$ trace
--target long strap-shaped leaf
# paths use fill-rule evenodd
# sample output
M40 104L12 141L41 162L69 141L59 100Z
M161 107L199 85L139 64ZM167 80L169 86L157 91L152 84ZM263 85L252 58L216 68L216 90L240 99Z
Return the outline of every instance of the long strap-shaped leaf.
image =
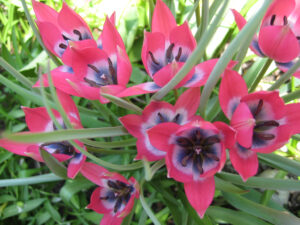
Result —
M108 137L127 135L128 134L126 130L121 126L116 127L95 128L81 129L73 129L59 130L50 132L34 133L23 133L9 134L5 134L2 136L10 140L18 142L32 143L47 142L56 142L68 140L80 139L85 138Z

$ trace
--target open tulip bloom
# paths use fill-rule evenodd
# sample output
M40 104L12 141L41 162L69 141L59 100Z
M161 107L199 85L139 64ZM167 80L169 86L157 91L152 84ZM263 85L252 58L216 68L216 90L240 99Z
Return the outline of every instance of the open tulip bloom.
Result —
M300 164L279 154L296 160L300 128L300 91L296 79L284 80L288 75L300 78L300 69L292 73L300 52L300 0L267 0L248 24L239 12L232 10L238 28L244 30L234 37L235 22L211 54L206 49L225 14L227 1L214 0L210 7L209 1L200 1L203 9L199 20L199 5L187 6L193 1L168 1L176 10L171 11L163 0L138 1L139 11L135 14L130 11L130 16L116 23L116 12L106 17L98 39L94 39L94 27L89 28L87 23L63 1L61 10L57 11L37 0L31 0L37 25L45 49L56 65L48 63L51 69L34 84L34 77L27 78L26 74L35 72L31 66L40 60L30 55L30 66L21 66L26 60L21 53L16 57L12 56L21 72L13 69L5 60L10 42L3 44L3 55L0 59L0 73L4 69L11 73L20 84L13 83L13 79L0 75L1 88L4 96L9 96L14 100L20 100L5 89L11 88L17 92L26 106L45 103L46 107L22 107L28 131L15 134L0 132L0 146L9 152L0 150L0 156L11 153L32 158L49 166L51 173L21 178L27 184L44 182L39 180L41 176L48 182L70 178L59 193L63 203L79 201L74 210L65 210L66 214L62 219L66 224L77 215L83 216L74 225L82 224L87 219L105 225L138 224L202 224L232 223L237 224L262 224L289 225L300 224L300 220L286 211L277 211L278 206L270 198L274 190L299 191L299 181L291 179L284 180L280 170L275 178L250 178L266 167L281 170L286 174L300 175ZM256 90L260 82L264 82L273 59L281 71L289 71L267 90ZM255 61L257 56L247 62L247 68L242 67L249 47L258 56L271 59ZM50 211L49 222L56 206L54 202L40 198L46 202L40 218ZM6 195L0 202L0 214L6 218L15 208L6 208ZM24 202L24 209L17 204L18 213L23 212L21 218L30 211L31 203ZM17 52L19 32L13 39L11 52ZM189 27L192 8L196 15L196 23ZM199 46L194 37L194 29L198 28ZM183 8L184 12L176 15L172 12ZM18 178L9 183L20 185ZM6 112L6 101L0 112ZM247 40L252 38L250 46L246 46ZM262 194L260 189L272 189ZM31 47L26 46L26 53L30 53ZM152 15L147 19L148 7ZM97 188L87 190L94 183ZM90 196L83 200L85 191ZM259 160L263 162L263 167L259 167ZM253 202L254 197L262 201ZM97 4L89 0L89 5ZM272 153L280 149L280 154ZM249 195L241 195L249 190ZM228 174L235 170L237 174ZM38 190L39 195L45 194ZM41 223L40 219L33 220Z
M300 16L299 18L300 2L297 0L288 0L284 1L280 0L274 0L263 18L258 37L255 35L252 42L250 46L251 50L256 54L263 57L266 56L272 59L274 59L279 69L285 72L294 65L294 60L299 56L300 52L300 47L299 43L300 35ZM232 10L237 24L239 29L242 29L246 23L246 21L236 10ZM298 71L293 74L299 78L300 76L300 72Z
M68 177L73 178L76 176L80 169L86 158L80 151L75 148L67 141L56 142L42 143L23 143L15 142L5 139L0 139L0 146L7 150L19 155L28 156L38 161L42 162L44 161L40 154L40 150L44 150L53 155L57 160L62 161L70 160L68 165L68 169L67 173ZM25 107L21 107L25 114L25 120L27 125L29 129L29 133L46 132L50 132L58 129L48 114L45 107L31 108ZM78 111L76 106L71 97L62 92L57 91L58 96L61 103L72 125L76 129L82 128ZM59 112L53 109L52 112L62 128L66 129L66 127L61 116L60 116ZM83 147L83 144L77 140L74 141L81 147Z
M89 162L85 162L80 172L88 179L99 186L99 187L94 190L91 196L91 201L87 208L91 209L99 213L104 215L99 225L120 225L122 222L125 216L129 214L134 204L134 199L139 197L139 187L137 182L132 176L128 181L121 175L117 173L110 172L104 168L98 165Z

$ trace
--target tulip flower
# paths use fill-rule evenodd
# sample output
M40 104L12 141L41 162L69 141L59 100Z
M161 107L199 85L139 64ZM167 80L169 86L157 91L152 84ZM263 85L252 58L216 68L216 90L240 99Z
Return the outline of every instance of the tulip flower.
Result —
M5 139L0 139L0 146L11 152L15 154L32 157L34 159L43 163L43 159L40 154L40 150L44 150L52 154L57 160L62 161L70 160L67 173L68 177L73 178L76 176L80 169L86 158L80 151L73 147L69 142L65 141L58 142L36 143L24 143L16 142ZM29 133L42 132L48 132L53 131L57 129L47 112L45 107L32 108L22 107L25 114L25 120L27 125L29 129ZM76 130L82 128L78 111L76 106L70 96L69 96L62 92L57 91L58 96L61 103L71 123ZM62 127L65 128L62 118L58 112L53 109L52 111L55 117ZM83 144L77 140L74 141L80 146L83 147Z
M270 6L265 15L262 21L258 37L255 35L251 44L250 47L257 55L262 56L266 56L270 58L275 60L278 67L281 71L286 71L294 64L293 60L298 57L300 52L299 39L300 35L299 22L300 22L299 15L300 4L299 1L293 0L288 0L284 1L280 0L275 0ZM246 24L246 20L236 11L232 10L237 24L239 29L242 29L245 24ZM294 75L299 77L300 73L298 70Z
M242 77L237 72L227 70L221 82L219 96L220 104L223 111L227 117L231 120L230 125L236 132L236 143L230 149L230 159L233 166L242 177L244 181L257 173L258 165L257 152L264 153L270 153L281 147L292 137L290 136L299 132L300 115L298 117L300 104L293 104L285 105L284 102L277 91L261 91L249 94L247 88L246 84ZM235 88L232 88L232 84L235 84Z
M90 39L91 42L93 38L91 31L85 21L64 2L61 11L59 12L44 4L35 0L32 1L33 8L37 18L36 22L40 32L42 38L44 43L48 50L57 56L61 58L64 52L67 48L69 44L69 41L78 41Z
M92 192L90 203L87 208L91 209L100 214L105 214L101 220L100 225L120 225L122 222L125 216L129 214L134 204L134 199L139 197L139 186L136 180L132 176L128 181L121 175L117 173L107 171L106 169L98 165L92 163L86 162L82 167L81 172L85 177L91 181L100 186Z
M128 131L132 135L137 138L137 155L135 159L145 159L149 161L154 161L159 160L165 157L166 153L164 150L157 149L149 142L149 138L146 131L158 124L168 122L173 122L181 125L187 123L196 118L199 118L199 116L195 116L200 100L200 88L190 88L181 95L174 106L166 102L160 101L153 101L143 110L142 115L136 115L132 114L121 117L120 120L123 125Z
M62 60L65 64L51 71L51 75L53 80L54 86L63 91L69 94L93 100L99 99L101 103L106 103L109 101L102 97L100 93L107 93L116 96L125 89L130 77L132 69L128 56L127 56L124 44L114 25L114 23L110 18L106 18L102 33L99 38L98 43L87 40L73 42L69 41L69 44L64 53ZM45 73L44 77L46 86L48 85L47 76ZM33 87L41 86L39 82Z
M224 123L220 122L211 123L203 120L196 120L184 125L180 125L170 122L166 123L162 123L148 130L148 133L151 144L157 148L166 152L165 160L168 171L168 176L184 184L185 193L190 203L202 218L206 210L211 203L213 199L215 189L214 174L222 169L226 160L226 153L225 148L233 144L234 136L234 131Z

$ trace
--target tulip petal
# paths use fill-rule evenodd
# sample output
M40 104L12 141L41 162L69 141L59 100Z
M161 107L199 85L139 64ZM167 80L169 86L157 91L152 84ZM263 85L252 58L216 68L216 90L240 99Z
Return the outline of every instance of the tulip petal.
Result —
M188 115L187 117L189 118L196 114L196 112L200 103L200 88L190 88L187 90L182 94L180 96L176 102L175 106L176 110L176 112L180 110L180 111L184 110L185 113L186 111Z
M26 153L29 146L34 145L31 143L25 143L15 142L5 139L0 139L0 146L5 149L15 154L21 155L24 156L29 156Z
M147 82L145 83L144 83L132 86L125 89L125 90L118 94L118 97L124 97L138 95L156 92L162 88L158 86L158 85L153 82Z
M177 26L176 21L171 11L170 10L162 0L157 0L155 8L153 13L151 30L154 34L154 32L158 32L163 33L166 38L168 38L170 33L173 28Z
M257 154L253 151L247 149L243 147L237 143L237 144L232 147L229 152L230 156L230 160L232 164L235 169L240 175L242 177L243 181L245 181L250 177L254 176L257 172L258 168L258 161Z
M104 173L106 173L109 171L104 168L96 164L88 162L85 162L82 166L80 171L82 174L84 176L89 180L96 184L100 186L104 185L103 184L102 180Z
M121 225L122 221L123 221L124 217L113 216L111 213L106 213L108 214L105 214L102 218L100 222L100 225Z
M119 119L122 124L130 134L137 138L142 136L141 125L143 122L142 117L138 115L130 114L128 115L126 115L120 118Z
M56 24L57 16L58 16L58 12L57 12L53 9L47 5L42 3L35 0L32 0L32 5L36 16L38 21L45 22L51 22Z
M184 183L184 188L187 198L192 206L194 208L202 219L207 209L212 202L214 196L215 188L215 184L214 177L212 176L197 182L194 182Z
M218 121L213 123L213 125L214 125L219 129L220 133L221 140L224 142L226 148L230 148L235 144L236 138L236 131L231 127L223 122Z
M278 62L288 62L296 58L299 54L300 50L298 41L291 29L287 26L268 26L261 28L258 41L260 47L264 54Z
M292 104L288 104L285 106L286 110L287 123L289 127L292 131L292 134L295 134L300 133L300 103L294 103Z
M171 135L177 131L180 127L181 126L175 123L168 122L166 123L162 123L155 126L147 131L150 141L151 144L162 151L169 152L167 151L172 151L173 145L171 137L173 136Z
M109 207L105 207L102 200L100 198L101 194L105 191L106 188L101 187L97 187L93 192L91 196L90 203L87 207L88 208L93 210L98 213L103 214L109 215L111 211L111 208L113 208L113 203L109 209Z
M237 135L236 137L239 144L246 148L250 148L252 145L253 130L255 125L255 120L247 104L243 103L240 103L234 112L230 123L233 128L237 131Z
M86 158L86 156L80 153L77 153L70 161L68 166L67 175L69 178L73 179L78 173L82 167L85 162Z
M293 66L294 66L296 60L294 60L286 63L282 63L276 62L277 67L281 70L281 71L286 72ZM293 72L293 76L294 76L299 79L300 79L300 68L298 68L294 74Z
M225 70L225 73L220 85L219 98L221 108L227 117L230 119L236 108L240 102L240 99L244 96L248 94L248 89L246 84L242 77L236 72L231 70ZM232 88L232 84L235 84L234 88Z

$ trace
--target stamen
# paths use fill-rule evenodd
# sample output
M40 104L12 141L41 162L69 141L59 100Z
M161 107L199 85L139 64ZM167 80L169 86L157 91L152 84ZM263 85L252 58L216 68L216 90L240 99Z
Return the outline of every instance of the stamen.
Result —
M253 116L255 117L261 112L263 105L263 101L264 100L260 99L257 107L255 112Z
M298 39L296 40L300 40L300 36L295 37Z
M203 172L203 166L202 168L203 161L201 155L197 156L195 153L193 156L193 163L196 163L196 166L200 173L201 174L203 174L204 170Z
M178 123L179 117L180 119L180 114L178 112L178 115L177 113L171 122Z
M62 43L58 45L60 46L59 47L63 49L67 49L67 45L66 45Z
M66 41L70 40L71 39L62 34L63 39Z
M258 133L257 135L259 136L257 137L263 140L273 140L275 137L275 135L266 133Z
M283 17L284 25L287 25L288 23L287 17L285 16Z
M159 111L157 114L161 123L166 122L167 122L163 116Z
M118 190L119 189L121 188L114 182L110 180L108 180L107 184L110 188Z
M149 54L150 56L152 61L157 65L159 65L159 63L155 58L152 52L150 51L149 50Z
M97 73L101 73L100 72L97 67L91 64L87 64L88 67L92 69Z
M205 152L205 154L207 157L212 159L218 162L219 160L219 159L215 154L211 153L209 153Z
M103 196L105 197L100 197L100 200L108 200L109 198L109 196Z
M275 19L276 19L276 15L274 14L273 14L270 21L270 25L274 25Z
M109 66L109 71L112 77L113 83L116 84L117 84L117 75L112 63L111 59L109 58L107 58Z
M117 200L114 207L114 213L116 213L118 211L122 204L122 198L117 198Z
M182 52L182 48L180 47L178 51L177 56L175 58L176 61L178 62L180 59Z
M166 63L172 62L171 61L172 55L172 51L174 47L174 43L171 43L168 48L167 47L165 58L166 56Z
M85 77L84 80L86 82L92 87L99 87L102 86L98 84L94 81L90 80L89 79Z
M184 137L180 137L176 139L177 144L181 147L188 147L193 146L193 144L190 140L190 139Z
M181 163L182 166L185 167L187 166L188 161L191 157L193 153L194 152L189 152L187 155L182 158Z
M255 128L256 130L256 128L265 127L278 127L280 125L277 121L273 120L269 120L271 121L261 121L256 123Z
M83 40L82 37L82 36L81 32L75 29L74 28L73 33L79 36L79 40Z
M204 140L204 144L202 145L208 146L206 145L211 145L217 143L221 142L220 141L219 137L216 135L212 136L211 136L207 138Z

